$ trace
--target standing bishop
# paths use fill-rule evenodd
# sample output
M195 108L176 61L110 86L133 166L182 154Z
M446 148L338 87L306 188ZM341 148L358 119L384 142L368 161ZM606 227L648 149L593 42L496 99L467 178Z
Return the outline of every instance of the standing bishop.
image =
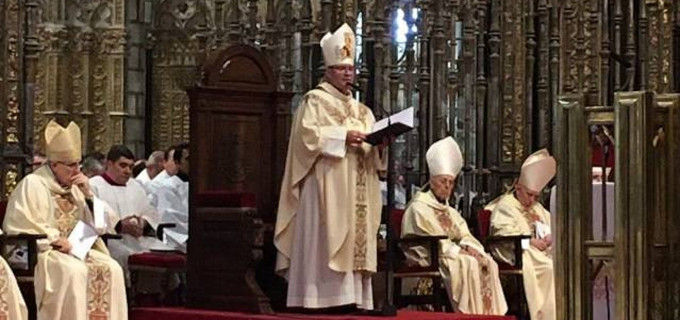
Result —
M371 131L375 119L370 109L353 98L350 89L355 77L354 59L356 47L354 33L346 23L332 33L326 34L320 41L326 67L324 78L318 86L305 94L294 116L279 203L274 242L278 250L276 270L289 280L287 303L288 307L321 308L352 304L361 309L373 309L371 278L377 267L376 236L380 222L381 200L378 170L386 170L386 158L383 147L375 147L365 142L366 133Z

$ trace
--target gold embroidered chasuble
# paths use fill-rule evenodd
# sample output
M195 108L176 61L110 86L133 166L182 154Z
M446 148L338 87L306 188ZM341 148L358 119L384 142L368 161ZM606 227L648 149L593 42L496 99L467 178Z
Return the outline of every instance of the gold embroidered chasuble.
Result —
M49 244L61 237L67 238L79 220L92 223L93 217L79 188L64 188L59 185L48 166L43 166L23 179L9 198L7 212L2 228L9 234L29 233L34 234L46 234L47 238L38 242L39 249L38 262L35 269L35 289L38 308L38 319L87 320L110 320L127 319L127 307L122 269L110 256L101 239L97 240L84 261L70 255L53 250Z
M16 279L11 269L4 259L0 256L0 320L28 320L28 313L26 305L18 286ZM0 231L0 235L2 235L2 231Z
M279 203L274 240L278 250L276 270L282 273L289 268L295 230L296 214L300 206L300 192L304 179L316 179L319 187L321 222L328 239L328 268L338 272L362 271L375 272L377 267L376 248L376 236L380 221L381 204L378 170L386 170L386 156L381 157L377 148L365 143L360 147L345 147L345 137L348 129L369 133L375 120L369 108L347 95L343 94L328 83L324 82L304 96L293 121Z
M498 275L498 268L492 257L485 253L483 245L471 234L466 222L462 217L459 212L445 203L439 203L430 190L427 192L418 192L408 206L402 221L402 237L414 235L447 235L448 239L440 241L440 268L452 305L457 307L460 312L471 314L485 314L502 315L507 312L507 306ZM419 246L407 249L406 255L422 265L426 265L429 260L429 252L424 248ZM481 254L478 258L465 254L460 250L465 247Z
M553 262L550 248L543 252L532 246L523 251L523 279L528 305L532 320L552 320L556 318L555 309L554 274L553 269ZM528 209L522 206L512 193L508 193L495 200L488 209L492 210L490 234L494 236L529 235L535 238L535 222L540 222L547 226L546 231L550 233L550 214L538 201ZM492 249L494 255L507 263L514 264L514 254L511 247L499 246Z

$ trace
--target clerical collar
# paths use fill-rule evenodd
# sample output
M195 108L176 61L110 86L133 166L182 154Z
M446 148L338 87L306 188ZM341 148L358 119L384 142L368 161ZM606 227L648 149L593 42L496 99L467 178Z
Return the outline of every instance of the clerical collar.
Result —
M179 172L175 175L179 178L184 182L189 182L189 178L188 174L181 172Z
M65 190L66 191L70 191L70 187L72 186L62 184L57 178L56 175L52 169L51 166L47 165L44 167L47 167L52 176L59 186Z
M352 98L351 95L348 95L343 93L330 83L326 81L322 81L318 86L319 87L323 90L336 97L342 100L343 101L348 101Z
M433 190L429 190L430 193L432 197L433 198L438 202L443 205L448 205L448 202L446 200L442 200L435 194Z
M522 208L528 209L532 207L533 205L533 204L529 206L528 207L523 204L520 200L516 193L517 192L516 190L512 192L512 194L513 198L519 203Z
M101 176L106 182L110 184L110 185L123 187L127 185L118 183L105 172L106 173L101 174Z

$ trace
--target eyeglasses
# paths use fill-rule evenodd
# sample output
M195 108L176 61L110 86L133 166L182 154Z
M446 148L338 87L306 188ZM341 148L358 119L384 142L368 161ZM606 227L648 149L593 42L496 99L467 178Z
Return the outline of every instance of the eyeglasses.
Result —
M337 65L335 66L330 66L329 68L335 71L340 72L353 72L355 71L355 67L350 65Z
M80 164L79 162L68 163L57 161L56 163L67 167L72 170L74 170L78 168Z

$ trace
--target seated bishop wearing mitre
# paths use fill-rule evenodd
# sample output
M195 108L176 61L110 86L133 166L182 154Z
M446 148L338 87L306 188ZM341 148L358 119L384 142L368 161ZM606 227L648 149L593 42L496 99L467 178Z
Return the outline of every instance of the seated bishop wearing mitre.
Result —
M504 315L507 311L507 306L500 282L497 265L485 251L483 246L471 233L465 221L459 212L448 204L457 178L463 165L463 159L459 146L450 136L434 143L427 151L426 156L430 176L429 185L416 194L408 206L403 218L402 229L402 237L432 235L443 235L449 238L440 241L440 270L451 304L454 309L463 313L473 314ZM428 262L429 252L421 246L408 248L406 254L407 258L423 266Z
M81 158L81 130L73 121L65 128L50 120L45 129L47 163L22 179L9 198L3 229L9 234L45 234L47 239L38 240L39 251L34 280L38 319L65 320L110 320L127 319L127 308L124 279L121 267L110 256L102 240L96 236L106 230L108 217L98 209L102 202L93 196L87 177L78 169Z
M512 236L523 235L530 236L529 242L522 252L522 268L523 284L529 311L532 320L556 320L555 299L555 289L552 252L553 237L552 239L550 214L538 200L544 188L555 175L557 163L545 148L529 156L522 165L519 179L512 190L487 205L486 209L492 211L490 229L490 235L495 236ZM498 259L510 264L515 264L515 252L513 246L499 245L491 248L492 254Z

